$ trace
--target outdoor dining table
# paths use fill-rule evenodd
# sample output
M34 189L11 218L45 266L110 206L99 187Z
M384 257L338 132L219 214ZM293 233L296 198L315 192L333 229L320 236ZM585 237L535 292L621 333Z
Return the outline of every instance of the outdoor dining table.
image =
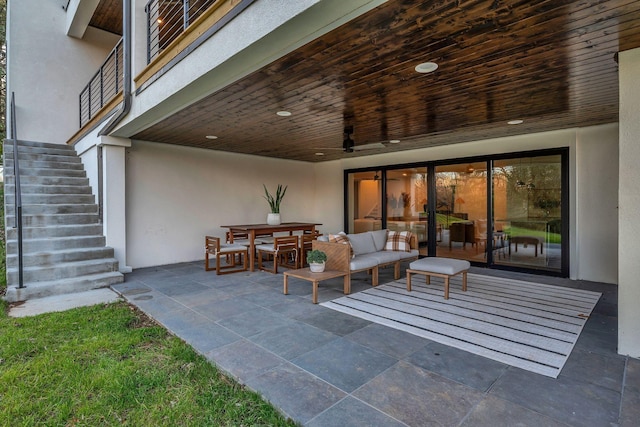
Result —
M220 227L229 229L231 242L233 238L233 233L246 233L249 240L249 267L250 271L254 271L255 257L255 239L256 235L261 235L274 233L287 232L291 234L296 231L314 233L316 226L321 225L317 223L295 222L286 222L278 225L262 224L228 225L226 225Z

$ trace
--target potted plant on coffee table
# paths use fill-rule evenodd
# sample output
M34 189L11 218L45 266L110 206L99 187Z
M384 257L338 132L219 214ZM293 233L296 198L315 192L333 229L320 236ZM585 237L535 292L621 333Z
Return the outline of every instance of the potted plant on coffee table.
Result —
M309 264L311 272L323 272L325 269L325 265L327 258L326 253L320 250L312 250L307 252L306 260Z

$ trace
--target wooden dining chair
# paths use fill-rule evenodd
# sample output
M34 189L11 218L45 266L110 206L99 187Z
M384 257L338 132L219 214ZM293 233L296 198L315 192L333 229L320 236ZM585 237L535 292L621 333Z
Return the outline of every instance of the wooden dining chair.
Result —
M214 269L210 265L210 256L215 256L215 266L216 274L219 275L245 271L248 269L248 248L243 245L221 243L220 238L211 236L205 236L205 270L209 271ZM222 264L222 256L226 259L225 265ZM239 256L239 262L236 262L236 256ZM242 264L242 268L238 267L239 263Z
M268 271L277 274L279 265L289 268L296 269L298 268L298 236L276 236L274 240L273 244L265 244L257 245L256 248L258 255L258 268L261 270ZM269 258L273 258L273 269L270 270L263 265L263 256L265 259Z
M304 268L307 264L306 260L306 256L307 252L312 250L312 242L318 238L322 234L316 230L312 233L305 233L299 236L299 252L298 256L299 262L299 267Z

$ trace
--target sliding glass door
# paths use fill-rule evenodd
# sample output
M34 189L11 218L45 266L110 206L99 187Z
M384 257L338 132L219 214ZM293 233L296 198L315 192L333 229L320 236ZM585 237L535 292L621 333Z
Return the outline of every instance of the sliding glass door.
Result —
M386 171L386 226L389 230L398 231L409 231L416 235L423 255L427 255L428 230L427 221L427 208L428 204L427 193L427 167L411 167L405 168L390 169Z
M487 237L487 162L474 162L457 164L439 165L435 167L436 204L435 202L436 234L439 238L436 247L436 256L463 259L479 263L486 263Z
M435 256L468 260L476 265L519 270L541 270L557 275L568 276L568 149L560 149L512 156L506 155L441 162L427 162L417 165L379 167L375 170L345 171L347 184L345 198L347 229L351 232L361 232L385 228L398 231L409 231L417 236L421 256Z
M562 226L563 220L562 155L556 155L515 158L495 161L493 165L493 180L494 250L493 262L498 265L522 267L560 272L562 268L563 248L563 239Z
M348 198L349 202L348 207L348 230L355 233L382 229L382 171L366 171L349 174L347 179L349 193Z

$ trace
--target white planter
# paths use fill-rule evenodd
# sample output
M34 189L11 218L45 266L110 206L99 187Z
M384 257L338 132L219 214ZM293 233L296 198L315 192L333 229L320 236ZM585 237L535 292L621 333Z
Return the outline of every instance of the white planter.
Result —
M323 263L311 263L309 264L311 273L312 272L323 272L325 269L325 262L321 262Z
M267 220L267 224L270 225L279 225L281 224L281 220L280 215L279 213L268 213Z

